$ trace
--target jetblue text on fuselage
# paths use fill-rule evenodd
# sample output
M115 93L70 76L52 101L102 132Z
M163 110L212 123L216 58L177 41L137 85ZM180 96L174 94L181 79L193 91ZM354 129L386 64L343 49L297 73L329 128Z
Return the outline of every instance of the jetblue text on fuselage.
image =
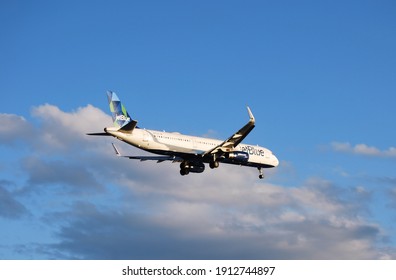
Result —
M252 146L244 146L243 148L242 146L242 151L245 152L246 152L250 155L252 155L263 156L264 158L264 150L262 149L258 149Z

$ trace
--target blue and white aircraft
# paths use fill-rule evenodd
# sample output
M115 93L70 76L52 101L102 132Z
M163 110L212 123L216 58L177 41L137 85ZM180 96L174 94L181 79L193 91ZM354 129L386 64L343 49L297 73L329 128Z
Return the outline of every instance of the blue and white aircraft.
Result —
M252 130L255 126L255 119L249 107L247 107L249 118L248 123L235 133L224 141L215 139L185 135L175 132L168 132L138 128L137 121L131 118L127 111L114 92L108 91L107 93L111 113L113 118L114 126L104 128L104 133L88 133L88 135L101 136L112 136L120 140L143 150L156 154L156 156L122 156L116 146L112 144L117 156L125 157L131 159L136 159L141 161L152 160L159 162L167 161L180 162L180 174L184 176L190 173L202 173L205 169L205 162L213 169L219 167L219 163L224 163L258 168L260 180L264 177L262 168L270 168L278 166L279 162L277 158L269 149L258 146L243 144L241 142Z

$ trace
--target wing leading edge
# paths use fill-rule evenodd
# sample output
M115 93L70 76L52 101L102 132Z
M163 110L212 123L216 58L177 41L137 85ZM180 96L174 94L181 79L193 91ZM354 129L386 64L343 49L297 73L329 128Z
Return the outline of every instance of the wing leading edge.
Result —
M248 106L247 108L249 116L249 120L247 124L219 145L214 148L203 153L202 156L205 156L211 154L222 153L227 152L232 150L242 142L248 134L252 131L255 126L255 119L252 112Z

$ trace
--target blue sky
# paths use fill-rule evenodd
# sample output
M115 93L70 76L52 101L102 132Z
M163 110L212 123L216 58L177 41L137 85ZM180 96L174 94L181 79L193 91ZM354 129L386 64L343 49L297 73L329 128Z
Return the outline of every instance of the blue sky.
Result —
M2 1L0 5L0 88L2 95L0 106L0 195L0 259L189 259L210 258L233 259L359 259L396 258L396 157L394 128L396 92L396 4L392 1ZM113 140L85 137L86 132L100 131L111 123L105 92L115 90L140 127L227 138L247 121L246 105L250 105L258 124L244 142L270 147L282 162L278 168L267 172L266 180L258 181L257 170L224 165L218 170L181 177L176 164L139 163L115 158L110 144ZM124 153L141 154L140 150L120 144Z

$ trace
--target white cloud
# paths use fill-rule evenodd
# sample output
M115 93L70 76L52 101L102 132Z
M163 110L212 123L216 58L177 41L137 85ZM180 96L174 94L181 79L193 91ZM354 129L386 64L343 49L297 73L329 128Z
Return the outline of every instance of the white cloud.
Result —
M12 114L6 114L0 113L0 144L6 144L12 143L18 140L23 140L25 138L30 136L34 128L29 124L25 118Z
M153 238L153 230L157 233L156 240L162 244L172 245L171 257L184 258L257 258L262 259L275 258L298 259L362 259L388 256L374 244L384 236L380 227L362 219L354 206L359 201L349 200L347 204L343 199L338 198L343 193L329 182L318 178L309 179L302 187L288 188L263 182L258 184L254 179L248 179L242 172L235 176L227 177L232 167L222 166L218 173L203 175L191 176L187 184L184 177L179 177L179 183L172 177L162 177L161 183L137 180L124 178L122 183L129 194L121 204L134 204L138 200L141 207L139 211L129 211L123 208L116 211L123 216L122 222L115 218L111 224L106 226L102 219L110 219L115 213L105 213L97 208L93 220L98 219L96 223L101 225L99 229L91 230L82 223L79 216L71 215L74 219L62 230L62 236L67 240L75 242L69 249L80 246L82 241L74 236L80 231L89 233L93 240L104 238L98 231L108 231L109 235L115 234L116 229L126 226L131 236L140 235L132 241L130 236L119 237L118 241L111 245L122 250L125 258L138 258L143 254L132 249L143 245L148 246L148 238ZM153 250L153 255L146 255L146 258L169 258L168 252L147 246L147 250ZM138 223L133 226L133 221L138 213L147 221L143 224ZM86 257L92 257L94 252L87 248ZM94 258L108 258L104 252ZM62 241L57 246L68 245ZM67 234L73 228L73 236ZM132 224L124 222L130 219Z
M391 147L386 150L381 150L375 147L366 145L367 144L357 144L354 146L347 142L333 142L332 144L331 142L331 147L334 151L359 155L369 156L380 157L396 157L396 149L395 147Z
M48 186L53 187L57 186L69 192L81 194L85 192L96 191L96 192L103 191L103 187L95 178L92 172L85 166L80 164L76 161L69 162L65 160L45 160L35 157L29 157L23 160L23 169L29 176L27 183L30 187L44 187Z
M65 112L61 110L56 106L47 104L36 107L32 109L32 116L39 118L46 126L50 126L54 128L59 127L59 129L65 129L72 133L74 132L79 133L85 133L91 130L98 130L102 131L104 126L111 124L111 117L99 109L91 105L86 105L88 106L78 108L76 111L70 112Z
M239 259L243 258L254 259L359 259L376 258L384 253L374 245L382 235L378 225L371 224L361 219L354 219L340 213L334 214L327 212L320 215L300 212L295 209L289 210L290 205L286 204L267 212L256 204L249 208L234 207L230 208L219 207L214 204L183 202L171 200L164 200L153 210L148 213L120 210L103 211L96 208L91 214L65 213L62 217L69 217L70 223L63 227L60 233L61 241L53 246L73 255L85 258L134 258L181 258L191 259L202 258ZM88 244L85 235L89 236L90 240ZM101 251L106 247L110 251Z
M46 104L33 108L32 115L42 123L37 136L39 140L35 142L42 148L48 149L63 150L75 149L79 147L82 148L86 148L90 146L89 143L95 143L93 137L88 137L85 133L94 132L102 132L104 127L111 125L111 117L107 115L101 110L90 105L79 108L75 111L71 112L65 112L52 105Z

